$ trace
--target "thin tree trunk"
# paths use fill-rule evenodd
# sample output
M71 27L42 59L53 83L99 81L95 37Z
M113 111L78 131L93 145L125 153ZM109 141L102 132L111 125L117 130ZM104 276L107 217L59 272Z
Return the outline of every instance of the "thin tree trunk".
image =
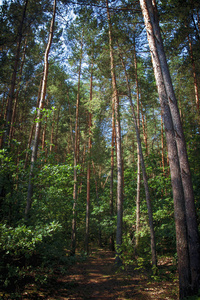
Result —
M192 65L193 72L194 86L195 98L196 106L198 114L200 113L199 108L200 110L199 101L199 95L198 86L197 77L196 68L193 55L193 52L191 40L188 35L189 49L190 47L190 54Z
M42 139L42 150L46 149L45 148L46 142L46 135L47 121L47 115L45 118L45 122L43 130ZM47 98L46 105L48 109L49 101Z
M115 105L115 109L116 129L116 135L117 157L117 220L116 243L116 262L118 266L122 263L121 256L122 234L122 230L123 208L123 193L122 162L122 158L121 135L120 121L119 106L119 98L117 88L115 72L114 57L113 53L112 32L112 28L109 10L108 1L109 0L106 0L107 11L107 15L109 28L109 39L110 59L111 73L112 81L113 97Z
M90 166L91 158L91 153L92 141L91 137L92 131L91 133L92 119L92 115L90 111L89 114L89 122L88 127L89 131L88 146L88 156L87 175L87 192L86 211L86 234L85 241L86 253L89 254L89 232L90 214L90 178L91 170ZM90 90L90 104L92 100L93 79L93 62L91 65Z
M6 94L5 91L3 97L2 101L1 110L0 116L0 120L2 120L1 127L1 131L3 131L3 130L5 123L4 125L4 120L6 119L7 103L9 101L6 101ZM0 135L0 149L2 149L3 145L3 141L4 137L2 132Z
M176 238L178 259L179 281L179 293L181 299L186 296L190 293L190 270L189 255L188 246L187 231L185 209L184 197L179 160L178 153L176 144L175 135L171 114L169 106L167 94L165 86L162 72L161 65L157 51L157 45L155 39L154 33L149 12L149 7L152 7L152 3L151 0L140 0L140 4L142 11L145 23L149 45L152 57L152 61L154 70L161 107L165 128L169 159L171 175L171 180L173 193L174 205L175 222L176 230Z
M136 205L136 243L135 245L137 250L139 243L139 239L140 221L140 195L141 177L141 173L140 169L141 163L140 154L139 143L137 143L137 186ZM136 83L137 103L137 128L139 136L140 134L140 119L139 100L139 87L138 83L137 64L137 60L135 46L135 40L134 42L134 57L135 77ZM129 88L129 98L131 94L128 80L127 73L126 74L127 87ZM122 57L121 58L122 62L125 71L126 73L126 70Z
M12 110L15 88L16 83L17 73L19 62L21 46L21 44L23 36L23 30L26 13L28 2L28 0L25 0L22 18L19 26L18 33L18 37L16 54L15 58L13 71L11 81L11 85L8 98L7 112L6 115L6 129L4 135L3 141L3 145L6 145L8 142L9 135L10 131L12 115Z
M163 126L163 121L161 116L161 148L162 154L161 152L162 159L161 157L162 163L163 175L165 175L165 166L164 151L164 141Z
M127 73L125 64L124 63L122 56L121 55L121 60L124 70L126 78L126 82L127 86L128 94L129 99L133 117L136 133L137 141L139 152L140 160L142 168L143 178L145 190L146 199L148 211L149 225L150 229L151 243L152 265L157 267L157 263L156 246L155 235L153 221L152 207L150 197L148 182L144 160L141 143L140 134L137 119L134 108L132 100L131 91Z
M71 111L71 107L70 103L69 92L67 91L68 104L69 114L70 131L71 143L71 149L75 150L74 149L74 144L73 133L72 124Z
M148 157L148 149L147 134L147 124L146 126L147 121L145 117L144 116L142 109L141 110L142 118L142 122L143 134L144 142L146 150L146 154ZM142 101L141 103L141 109L142 107Z
M114 213L113 204L113 194L114 196L113 189L113 185L114 167L114 150L115 128L115 124L114 107L114 100L112 103L112 133L111 150L111 166L110 183L110 204L109 202L110 210L110 216L112 221ZM114 243L114 238L113 233L111 233L110 238L109 245L110 243L110 250L113 251L115 250Z
M16 114L18 99L19 94L20 90L20 83L22 75L23 68L25 59L25 55L27 43L27 39L25 39L25 42L23 52L22 60L20 69L19 74L18 84L17 89L15 96L15 98L13 108L11 122L9 136L9 140L10 142L13 137L14 131L14 125Z
M157 9L155 0L153 2L149 7L150 16L153 28L158 54L159 59L165 87L172 117L174 128L180 166L182 182L184 193L187 227L188 233L189 251L192 293L195 294L197 293L200 287L200 243L197 220L194 198L193 189L189 164L188 160L186 144L182 126L178 107L177 102L174 91L168 66L165 54L164 49L163 43L160 31L159 24Z
M61 105L59 105L59 107L57 111L56 127L55 140L55 152L54 150L56 158L57 163L59 162L58 159L58 137L59 121L60 117Z
M33 188L33 183L34 169L37 158L38 147L40 134L41 126L41 116L46 94L46 89L48 73L48 58L52 42L54 29L55 16L56 12L56 0L54 0L53 10L53 14L51 22L48 41L44 57L44 71L42 83L41 93L40 98L39 107L37 111L37 121L36 125L34 143L32 152L31 163L31 167L29 175L28 193L27 198L27 202L25 210L25 214L27 218L28 215L31 207L32 202Z
M93 170L95 183L96 195L97 204L99 207L99 200L98 189L98 185L96 177L96 173L95 168L94 161L92 161ZM102 247L102 241L101 226L101 216L98 217L99 224L98 228L99 238L99 247Z
M50 149L49 147L50 152L52 152L54 139L54 133L55 119L55 111L54 109L53 114L52 125L51 130L50 145Z
M27 147L26 153L25 160L24 168L26 169L29 157L29 151L31 144L34 131L35 126L35 122L37 115L37 110L39 106L40 96L42 85L42 81L41 79L40 83L38 95L36 106L36 112L34 118L33 123L31 127L30 134L29 132L29 137Z
M76 247L76 229L77 209L77 167L79 155L78 150L79 149L78 144L78 138L79 132L78 128L79 114L80 92L80 83L81 71L82 61L83 41L83 36L82 34L81 45L81 52L79 68L78 79L78 88L77 93L76 110L75 132L74 149L74 180L73 199L73 211L72 226L71 245L71 255L73 256L75 255Z

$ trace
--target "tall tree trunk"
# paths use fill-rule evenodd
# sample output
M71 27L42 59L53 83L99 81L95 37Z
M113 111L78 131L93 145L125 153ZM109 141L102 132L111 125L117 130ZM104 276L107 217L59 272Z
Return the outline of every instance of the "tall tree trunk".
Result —
M125 64L124 63L123 58L121 55L121 59L125 74L126 78L126 82L127 86L128 94L129 99L133 117L136 133L137 141L139 152L140 159L142 168L143 178L145 190L146 199L148 211L148 215L150 231L151 240L151 244L152 264L153 266L157 266L157 262L156 247L155 235L153 221L152 207L150 197L148 182L144 160L141 143L140 134L137 119L134 108L132 100L131 91L128 77Z
M172 117L177 147L181 173L182 182L184 193L185 204L186 212L186 217L188 234L189 250L190 261L191 283L192 293L197 293L200 287L200 242L198 228L195 205L194 199L193 188L191 177L190 169L188 160L186 144L182 126L178 107L177 102L174 91L168 66L166 58L162 39L160 31L159 24L157 9L155 0L149 5L149 13L153 28L153 37L155 37L155 41L156 45L165 87Z
M42 81L41 79L38 93L38 96L36 106L36 112L34 118L33 123L31 127L30 134L29 132L29 137L27 146L25 159L24 168L26 169L29 157L29 151L31 144L34 131L35 125L35 121L37 117L37 110L39 106L40 97L42 85Z
M93 169L95 184L96 193L96 197L98 208L99 206L99 200L98 189L98 185L96 177L96 172L95 167L93 159L92 162ZM98 219L99 223L98 221L99 225L98 227L99 243L99 247L102 247L102 241L101 226L101 216L99 216Z
M137 250L139 243L139 239L140 221L140 195L141 177L141 173L140 169L141 161L140 154L139 143L137 143L137 186L136 205L136 243L135 245ZM139 86L138 82L137 65L137 60L135 46L135 40L134 42L134 57L135 77L136 83L137 103L137 128L139 136L140 134L140 119L139 100ZM127 87L129 88L129 98L131 94L129 84L127 73L126 74ZM125 71L126 73L126 69L123 60L122 56L121 58L122 62Z
M56 0L54 0L53 10L53 14L51 22L48 41L44 57L44 70L40 98L39 107L37 111L37 121L36 125L34 142L31 159L31 166L29 176L28 193L27 198L27 202L25 210L25 214L27 218L28 215L31 207L32 202L33 188L33 183L34 169L37 158L38 147L40 134L41 124L41 116L45 98L46 94L46 89L48 73L48 58L52 42L54 29L54 25L56 12Z
M141 104L141 108L142 122L143 134L144 142L146 150L146 154L148 157L148 149L147 134L147 121L144 115L142 107L143 107L142 104L141 100L140 102Z
M181 172L179 162L178 152L176 144L175 136L175 132L168 100L166 89L164 82L163 74L161 66L162 64L159 58L157 50L158 45L156 44L154 32L152 25L152 20L150 16L149 10L151 9L152 14L152 0L140 0L140 3L145 23L149 45L152 57L152 61L154 70L161 107L165 128L168 151L169 161L170 165L171 181L173 193L174 207L175 220L176 232L176 238L178 259L179 281L179 293L181 299L190 294L190 265L189 256L188 241L186 221L185 206L184 196L182 183Z
M91 167L90 169L91 161L91 153L92 141L91 137L92 131L91 133L92 121L92 115L90 111L89 114L89 122L88 127L89 131L88 146L88 156L87 175L87 192L86 211L86 232L85 241L86 253L89 254L89 231L90 213L90 181ZM93 62L91 65L90 90L90 104L92 100L93 79Z
M74 149L74 143L73 132L72 123L71 112L71 108L69 95L69 91L67 91L68 106L69 112L69 119L70 133L71 145L71 149Z
M71 255L73 256L75 255L76 247L76 229L77 209L77 165L79 156L78 138L79 132L78 127L79 117L79 113L80 93L80 83L81 71L82 61L83 41L83 35L82 33L81 44L81 52L79 68L78 77L78 87L77 92L76 111L75 130L74 149L74 180L73 199L73 211L72 226L71 245Z
M113 190L113 186L114 168L114 150L115 128L115 123L114 106L114 100L112 103L112 133L111 150L111 166L110 183L110 204L109 202L110 210L110 216L112 220L113 218L114 213L113 204L113 194L114 196ZM112 232L110 235L110 240L109 242L110 246L110 250L113 251L115 250L114 243L114 237Z
M13 71L11 81L11 85L8 98L7 112L6 115L6 129L4 135L3 141L3 145L5 145L9 142L8 141L10 130L12 115L13 103L15 88L16 83L17 73L19 62L21 46L21 44L23 36L23 30L26 13L28 2L30 0L25 0L22 18L19 26L18 33L17 47L16 54L15 58Z
M25 39L25 42L23 52L21 65L19 73L19 77L16 91L13 108L11 121L10 128L9 136L9 140L10 142L13 137L14 131L14 125L16 114L17 106L18 102L18 98L20 90L20 83L22 75L23 68L25 59L25 55L27 43L27 39Z
M123 207L123 189L122 166L122 159L121 136L120 119L119 108L119 98L117 88L115 72L115 68L113 51L112 34L112 28L109 9L108 2L108 0L106 0L107 11L107 15L109 28L109 39L110 59L111 73L112 81L113 97L115 105L115 109L116 129L116 135L117 157L117 220L116 243L116 262L119 266L122 262L121 257L122 233L122 229Z
M47 121L47 115L45 118L45 122L42 135L42 150L46 149L45 148L46 142L46 135ZM46 105L48 109L49 102L47 98Z

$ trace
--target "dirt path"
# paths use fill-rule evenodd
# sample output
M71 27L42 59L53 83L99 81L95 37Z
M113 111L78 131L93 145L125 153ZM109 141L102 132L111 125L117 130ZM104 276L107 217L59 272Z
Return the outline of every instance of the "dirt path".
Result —
M69 275L66 275L58 279L55 285L57 290L51 291L51 295L44 299L54 300L52 299L61 300L74 299L78 300L91 299L89 300L118 299L122 300L131 299L153 300L166 299L172 300L178 299L177 294L177 282L170 281L149 283L147 276L143 275L132 274L125 272L117 272L114 268L114 259L112 251L99 250L98 253L92 253L90 257L84 262L78 263L69 269Z

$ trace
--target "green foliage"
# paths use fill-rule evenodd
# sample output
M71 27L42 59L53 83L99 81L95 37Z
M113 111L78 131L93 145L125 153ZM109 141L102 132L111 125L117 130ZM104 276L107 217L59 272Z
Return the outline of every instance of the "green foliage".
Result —
M53 240L52 239L56 232L60 230L61 226L57 222L53 222L45 225L39 224L36 226L28 226L24 224L20 225L16 227L9 227L4 224L0 224L0 251L2 259L0 263L1 276L0 277L0 284L2 288L7 289L5 288L12 289L18 286L19 282L24 278L31 269L34 261L36 262L36 258L38 259L41 255L41 245L43 249L48 246L47 239ZM36 275L36 281L39 280Z
M50 223L50 224L43 226L40 224L34 227L30 226L22 225L20 225L14 228L13 227L9 227L4 224L0 224L0 244L1 250L2 250L6 253L4 254L17 255L30 253L27 255L31 255L31 254L35 249L37 244L41 242L42 242L45 237L51 237L60 226L58 223L54 222Z

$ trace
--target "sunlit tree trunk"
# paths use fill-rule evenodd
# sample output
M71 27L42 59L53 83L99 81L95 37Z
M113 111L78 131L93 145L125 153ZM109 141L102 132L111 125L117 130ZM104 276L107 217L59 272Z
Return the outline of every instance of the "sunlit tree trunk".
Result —
M176 135L178 134L174 118L172 119L171 111L173 111L169 105L172 100L167 94L167 90L169 87L163 76L166 70L166 64L163 62L158 53L162 42L160 36L155 37L155 33L153 25L157 19L157 17L154 12L152 2L151 0L140 0L141 7L145 23L149 45L152 57L152 61L154 70L161 107L163 119L165 127L166 137L170 167L171 179L174 203L174 208L176 231L176 237L178 261L179 279L179 293L181 299L188 295L191 293L190 280L190 265L188 244L188 240L186 220L185 205L183 188L181 175L181 171L179 163L179 157L176 142ZM156 30L158 34L158 27Z
M35 127L35 121L37 117L37 110L39 106L40 97L42 85L42 81L41 79L40 83L38 95L36 106L36 112L34 118L33 123L31 127L30 134L29 132L29 137L27 146L25 159L24 168L28 167L27 166L28 161L29 157L29 151L32 141L34 131Z
M136 249L138 248L139 243L139 239L140 221L140 194L141 178L141 174L140 165L141 167L140 156L139 143L137 143L137 187L136 206ZM136 83L137 103L137 128L139 136L140 134L140 117L139 100L140 102L139 95L139 86L138 82L137 65L137 59L136 55L135 44L134 45L134 57L135 77ZM123 59L121 56L122 63L125 70L126 71L125 65L124 64ZM127 85L130 85L129 84L127 75L126 73L126 77ZM129 98L131 94L130 90L130 87L128 86L129 87Z
M83 40L83 36L82 34L81 43L81 51L79 67L78 76L78 87L77 91L76 110L75 130L74 149L74 179L73 198L73 211L72 226L71 245L71 255L73 256L75 255L76 247L76 228L77 210L77 184L77 167L79 156L79 150L78 152L79 146L78 139L79 133L78 125L79 119L79 114L80 94L80 84L81 70L82 62Z
M166 58L162 39L160 31L159 24L157 9L155 0L153 0L153 5L149 7L151 22L152 22L156 45L160 62L161 70L163 78L171 113L175 132L175 136L178 152L181 174L182 182L184 193L185 204L186 212L186 217L188 234L189 250L190 266L191 278L191 288L193 294L197 293L200 287L200 242L198 228L195 205L193 191L193 187L191 177L190 169L188 160L186 144L182 126L178 107L172 83Z
M114 58L113 51L112 32L112 28L109 9L108 2L108 0L106 0L107 11L107 15L109 28L109 38L110 60L111 72L112 82L113 96L115 105L115 109L116 131L116 135L117 157L117 220L116 243L116 262L119 266L122 263L121 258L121 254L122 234L122 229L123 207L123 189L122 166L122 158L121 135L120 121L119 108L119 98L117 88L115 70Z
M41 92L40 96L39 107L37 111L37 121L35 131L35 135L32 153L31 160L31 167L29 175L29 182L28 187L27 202L25 210L25 214L27 218L28 215L31 207L32 202L33 188L33 183L34 169L37 158L38 147L40 134L41 124L41 119L42 111L44 104L46 93L46 89L48 73L48 58L52 42L54 29L54 25L56 12L56 0L54 0L53 9L53 14L51 22L48 40L47 46L45 51L44 60L44 70L42 84Z

